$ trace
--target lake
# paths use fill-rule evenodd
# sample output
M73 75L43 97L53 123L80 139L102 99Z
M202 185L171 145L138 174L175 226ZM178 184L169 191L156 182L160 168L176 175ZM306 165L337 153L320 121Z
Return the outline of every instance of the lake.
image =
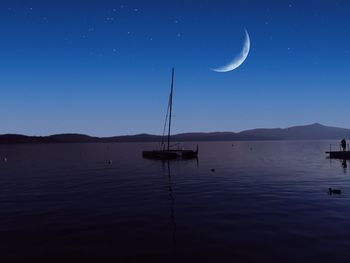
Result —
M152 262L182 262L186 261L213 262L350 262L350 175L346 166L350 163L327 159L325 153L335 141L247 141L243 142L199 142L199 159L195 160L166 162L144 159L140 152L156 147L154 143L0 145L0 262L30 261L61 262L75 261ZM341 195L328 195L329 187L343 190ZM194 150L197 143L184 143ZM7 156L7 162L1 161Z

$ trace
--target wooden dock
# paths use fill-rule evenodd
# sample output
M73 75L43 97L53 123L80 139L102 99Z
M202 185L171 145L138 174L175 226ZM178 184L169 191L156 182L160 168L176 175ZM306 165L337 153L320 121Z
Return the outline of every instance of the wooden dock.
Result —
M350 160L350 151L328 151L325 153L329 155L328 157L332 159L339 159Z

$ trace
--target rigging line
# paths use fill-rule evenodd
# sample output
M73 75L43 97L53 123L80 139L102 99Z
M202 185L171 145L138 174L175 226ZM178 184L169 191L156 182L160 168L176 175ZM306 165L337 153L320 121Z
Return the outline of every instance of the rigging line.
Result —
M162 141L161 143L163 146L164 142L164 136L166 131L168 116L169 114L170 100L171 99L169 94L169 99L168 104L166 116L164 125L162 137Z
M174 76L174 68L172 68L172 72L171 87L170 97L169 108L169 123L168 130L167 147L169 151L170 143L170 136L171 126L172 110L172 104L173 92Z

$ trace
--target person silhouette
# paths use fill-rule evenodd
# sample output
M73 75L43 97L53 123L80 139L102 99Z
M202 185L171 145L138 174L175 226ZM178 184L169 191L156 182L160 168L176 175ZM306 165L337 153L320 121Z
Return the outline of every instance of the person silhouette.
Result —
M347 140L343 139L341 141L341 147L344 152L346 149L346 141Z

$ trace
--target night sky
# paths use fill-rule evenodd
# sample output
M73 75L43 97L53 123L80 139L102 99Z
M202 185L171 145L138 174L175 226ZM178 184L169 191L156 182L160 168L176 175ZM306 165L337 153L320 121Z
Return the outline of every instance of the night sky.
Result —
M164 122L171 78L171 67L175 66L174 108L173 133L201 131L236 131L260 127L285 127L319 122L326 125L350 128L349 110L350 104L350 1L221 1L215 0L195 1L31 1L1 0L0 5L0 133L18 133L30 135L44 135L67 132L82 133L99 136L144 133L161 134ZM225 65L241 52L246 29L250 36L251 46L248 58L239 68L227 73L217 73L209 69Z

